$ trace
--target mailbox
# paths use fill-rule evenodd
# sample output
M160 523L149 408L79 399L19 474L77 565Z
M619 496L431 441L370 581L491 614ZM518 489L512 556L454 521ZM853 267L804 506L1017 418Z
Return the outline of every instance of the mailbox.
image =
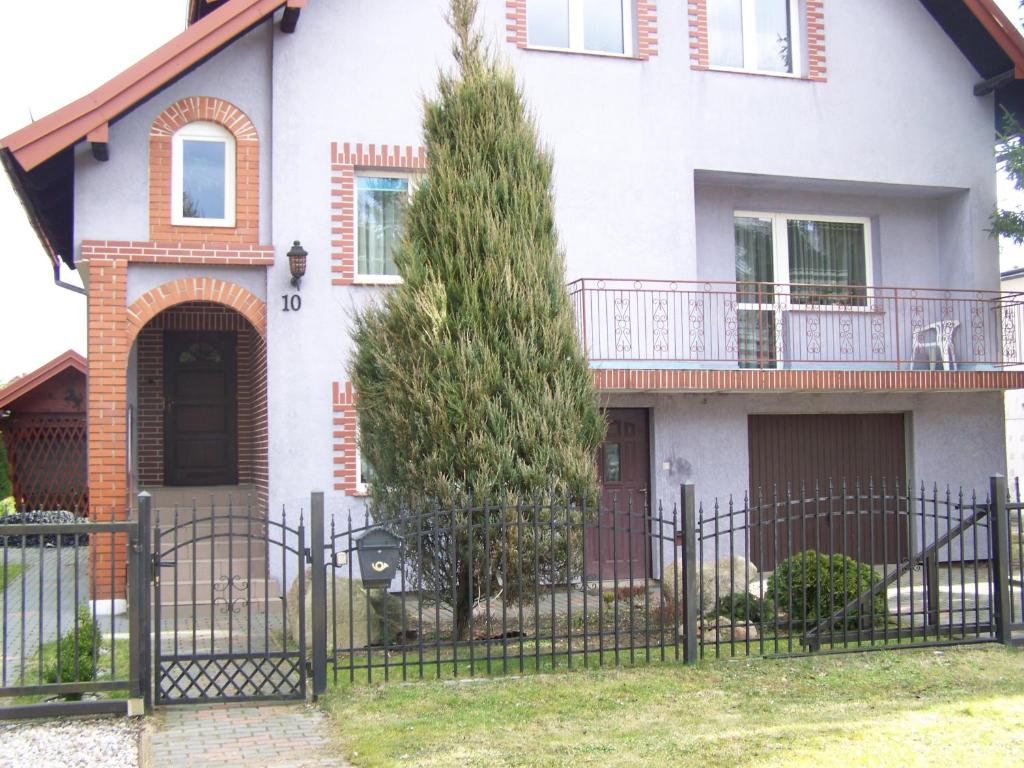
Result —
M357 540L356 544L363 586L368 589L388 587L395 575L399 564L402 539L381 528L372 528Z

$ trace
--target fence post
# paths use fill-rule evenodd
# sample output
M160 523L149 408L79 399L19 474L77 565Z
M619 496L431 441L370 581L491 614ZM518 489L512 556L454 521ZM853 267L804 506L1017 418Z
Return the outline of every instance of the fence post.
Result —
M137 606L130 611L130 636L132 640L133 655L136 666L139 691L146 713L151 712L153 707L151 676L152 667L150 586L152 581L153 562L151 553L152 515L150 494L144 491L138 495L138 508L137 527L131 553L136 562L131 572L135 584L128 599Z
M683 562L684 627L685 631L684 660L685 664L695 664L698 659L697 612L698 595L696 571L696 522L695 491L693 483L687 483L681 486L682 527L683 525L681 551Z
M326 691L327 596L324 539L324 492L316 491L311 494L310 549L311 572L312 652L313 696L317 697Z
M1009 518L1007 508L1007 489L1005 476L997 474L990 478L990 510L989 519L990 541L990 563L993 588L991 604L992 622L997 642L1010 645L1012 640L1011 631L1009 556Z
M936 628L936 633L940 623L940 604L938 558L938 549L925 557L924 566L925 589L927 604L927 612L926 627L930 626ZM952 622L952 612L949 620Z

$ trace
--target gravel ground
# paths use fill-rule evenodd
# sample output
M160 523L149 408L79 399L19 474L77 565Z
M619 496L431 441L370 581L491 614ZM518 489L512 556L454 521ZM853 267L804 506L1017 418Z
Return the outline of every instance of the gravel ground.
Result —
M139 719L119 718L103 719L71 719L10 723L0 723L0 768L135 768L138 764L138 739L142 723Z

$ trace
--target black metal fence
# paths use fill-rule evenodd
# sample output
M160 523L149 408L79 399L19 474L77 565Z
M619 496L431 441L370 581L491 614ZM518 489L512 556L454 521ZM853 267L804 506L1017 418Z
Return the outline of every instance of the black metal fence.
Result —
M666 609L657 575L665 573L662 553L671 553L679 533L678 510L650 509L637 498L599 508L537 500L520 503L471 503L454 508L404 509L383 526L402 537L396 574L390 588L364 588L358 565L359 540L375 527L371 524L353 525L351 518L330 521L326 552L326 617L328 665L334 680L418 679L514 673L682 657L679 619L671 605ZM675 591L680 591L682 574L674 571ZM318 517L315 503L311 527L316 531ZM314 607L313 631L319 629Z
M145 557L140 555L142 542L137 521L95 523L79 521L0 524L0 695L0 719L81 714L124 713L145 707L148 687L148 602L130 593L145 583ZM110 566L98 567L94 554L102 549L112 553L104 562Z
M107 523L57 522L0 525L0 564L3 568L0 622L0 702L0 718L67 713L125 712L132 705L148 708L155 689L159 703L297 697L325 691L327 684L519 674L577 667L696 660L707 656L790 655L982 642L1012 643L1024 633L1024 586L1022 580L1024 506L1018 485L1011 494L998 475L984 494L869 482L765 491L699 506L693 485L683 486L677 503L648 506L646 495L608 496L595 506L544 500L408 508L370 522L325 516L323 494L313 494L309 513L271 519L247 506L215 505L151 513L148 496L140 497L137 520ZM125 597L129 613L116 615Z

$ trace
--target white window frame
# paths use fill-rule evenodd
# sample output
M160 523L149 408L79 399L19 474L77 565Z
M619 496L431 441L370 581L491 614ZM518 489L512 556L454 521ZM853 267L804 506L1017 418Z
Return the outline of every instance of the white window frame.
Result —
M737 218L752 218L771 221L772 228L774 300L764 304L750 303L737 304L738 309L751 310L814 311L859 312L877 311L872 304L874 282L871 219L866 217L736 210L733 214L733 227ZM789 298L791 282L789 264L789 249L787 223L791 220L862 224L864 228L864 249L866 298L864 306L823 304L792 303ZM735 269L735 249L733 259Z
M623 41L623 52L619 53L585 48L585 0L568 0L569 6L569 47L548 46L533 44L528 40L527 44L530 49L557 51L569 51L573 52L624 58L634 58L634 0L621 0L622 7L623 27L622 31ZM527 36L529 28L530 1L527 1Z
M176 131L172 138L172 187L171 191L172 207L171 224L178 226L215 227L234 227L236 223L236 146L235 137L225 128L217 123L205 121L196 121L188 124ZM201 218L185 217L183 208L184 166L184 152L183 143L187 141L202 141L225 144L225 202L223 218Z
M358 416L357 421L355 447L355 494L358 496L369 496L368 485L364 482L362 468L361 431L358 426Z
M756 32L747 33L748 30L756 30L756 7L758 0L741 0L741 29L744 67L733 67L710 64L709 68L716 71L723 71L760 74L769 76L799 78L803 78L802 61L802 32L800 0L789 0L790 12L790 40L792 72L781 72L761 69L756 66L758 50Z
M419 178L416 174L408 171L380 169L357 169L354 174L355 180L353 187L353 263L354 275L353 280L354 284L379 285L390 285L402 283L401 275L387 275L359 272L359 244L358 240L359 226L359 207L358 178L367 178L405 179L408 183L408 199L410 203Z

